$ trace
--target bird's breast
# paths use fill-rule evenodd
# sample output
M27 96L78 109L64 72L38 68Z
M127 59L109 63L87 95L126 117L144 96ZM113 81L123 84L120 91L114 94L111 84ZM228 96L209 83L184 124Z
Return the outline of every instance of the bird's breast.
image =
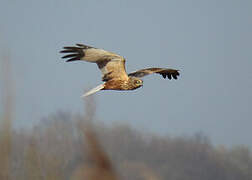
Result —
M135 88L131 86L129 82L126 80L122 80L118 79L118 80L113 79L108 81L105 84L104 90L131 90L135 89Z

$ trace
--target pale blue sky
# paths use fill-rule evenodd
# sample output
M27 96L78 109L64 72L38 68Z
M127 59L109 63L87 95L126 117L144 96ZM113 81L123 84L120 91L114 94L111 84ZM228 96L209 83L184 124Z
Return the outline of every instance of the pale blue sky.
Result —
M96 65L84 62L64 63L59 52L63 46L83 43L115 52L125 57L128 72L147 67L167 67L180 69L182 73L178 81L163 80L161 76L155 75L144 78L144 87L132 92L121 92L109 91L101 92L96 95L97 105L97 118L107 123L114 122L124 122L129 123L134 127L162 134L179 135L189 135L200 131L208 135L215 144L224 144L228 145L245 144L252 146L252 69L252 0L173 0L140 1L132 0L123 1L75 0L71 1L55 0L45 0L41 1L27 0L1 0L0 11L0 39L1 55L4 50L10 51L16 85L16 115L15 122L17 126L29 126L43 117L60 110L74 112L82 112L83 106L83 101L80 97L84 90L100 84L101 75Z

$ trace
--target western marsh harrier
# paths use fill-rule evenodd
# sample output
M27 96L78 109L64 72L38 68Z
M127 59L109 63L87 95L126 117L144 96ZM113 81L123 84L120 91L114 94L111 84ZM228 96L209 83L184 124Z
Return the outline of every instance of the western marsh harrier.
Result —
M150 74L157 73L163 76L163 78L173 79L177 79L177 76L179 76L179 71L175 69L159 68L152 68L142 69L132 73L127 74L125 68L125 59L121 56L117 54L100 49L85 45L81 44L76 44L76 46L70 47L64 47L64 50L60 51L62 53L69 53L61 58L68 58L66 62L76 61L78 60L82 60L90 62L97 64L102 73L102 81L106 82L92 89L83 95L83 97L90 95L98 91L103 90L133 90L138 88L142 86L143 82L140 78Z

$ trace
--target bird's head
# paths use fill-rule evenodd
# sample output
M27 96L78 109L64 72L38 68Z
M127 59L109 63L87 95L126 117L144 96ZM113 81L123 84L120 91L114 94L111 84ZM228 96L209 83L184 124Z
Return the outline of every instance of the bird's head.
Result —
M131 83L135 88L135 89L140 87L143 86L143 80L139 79L140 78L130 77L130 81Z

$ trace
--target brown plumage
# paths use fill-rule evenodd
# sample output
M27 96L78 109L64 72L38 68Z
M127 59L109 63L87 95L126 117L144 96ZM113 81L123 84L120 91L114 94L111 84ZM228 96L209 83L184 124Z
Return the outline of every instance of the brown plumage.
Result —
M105 83L100 85L83 95L87 96L96 92L100 90L133 90L138 88L142 86L143 82L140 78L153 73L157 73L161 75L165 78L168 77L168 79L177 79L177 76L179 76L179 71L175 69L157 68L152 68L142 69L132 73L127 74L125 68L125 59L121 56L117 54L100 49L85 45L81 44L76 44L76 46L70 47L64 47L64 50L60 51L62 53L69 53L61 58L68 58L67 62L82 60L94 63L96 63L103 74L102 79Z

